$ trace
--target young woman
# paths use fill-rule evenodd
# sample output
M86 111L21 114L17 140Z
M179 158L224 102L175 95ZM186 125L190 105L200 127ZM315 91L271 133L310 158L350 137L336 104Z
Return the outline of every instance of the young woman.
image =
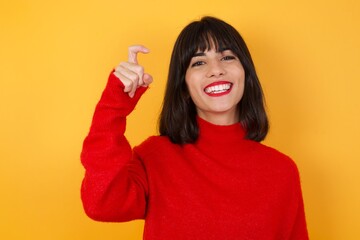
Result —
M188 240L235 239L308 239L299 175L296 165L289 157L260 143L266 136L268 129L268 122L264 107L262 90L249 52L243 39L233 27L221 20L211 17L205 17L186 26L180 34L175 44L171 59L167 85L160 120L160 136L151 136L137 147L131 148L124 135L127 118L153 79L137 62L137 53L148 53L147 49L140 45L129 47L129 62L123 62L111 73L106 87L95 111L90 131L84 142L81 158L86 171L82 186L82 199L86 214L95 220L119 222L145 218L144 239Z

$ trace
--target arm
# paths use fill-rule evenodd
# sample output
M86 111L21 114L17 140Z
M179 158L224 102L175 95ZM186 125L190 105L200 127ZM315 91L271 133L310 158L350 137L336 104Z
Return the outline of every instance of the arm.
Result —
M290 238L288 239L295 240L308 240L309 238L306 223L306 219L305 214L304 205L301 188L300 178L299 173L297 167L296 169L294 190L295 194L295 199L297 199L297 210L295 214L295 217L292 229Z
M293 240L308 240L309 238L306 223L304 208L302 196L300 196L299 199L299 204L297 213L294 225L292 230L290 239Z
M81 191L81 195L84 208L88 216L96 220L103 221L126 221L134 219L144 218L146 206L146 200L148 191L145 170L140 160L134 156L131 148L124 135L126 124L126 116L131 113L139 99L146 89L147 86L151 81L139 83L140 81L135 82L130 79L141 79L138 77L132 77L131 73L133 73L131 66L121 70L119 66L110 75L106 87L99 102L96 107L89 133L84 141L81 156L82 163L86 171L82 184ZM133 61L126 64L138 65ZM118 77L120 73L121 77L121 82ZM135 74L143 74L135 71ZM121 74L125 74L128 76L122 76ZM129 61L131 61L130 56L129 52Z

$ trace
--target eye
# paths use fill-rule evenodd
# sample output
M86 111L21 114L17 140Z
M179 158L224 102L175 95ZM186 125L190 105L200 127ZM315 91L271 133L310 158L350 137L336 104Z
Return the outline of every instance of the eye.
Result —
M190 67L194 67L203 65L206 63L203 61L196 61L190 65L192 66Z
M221 59L225 61L234 60L236 59L236 57L232 55L229 55L225 56Z

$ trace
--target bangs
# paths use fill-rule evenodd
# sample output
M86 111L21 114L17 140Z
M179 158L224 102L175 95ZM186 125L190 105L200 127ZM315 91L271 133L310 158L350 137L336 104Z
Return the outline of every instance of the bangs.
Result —
M182 70L187 69L190 63L192 57L198 52L204 52L213 49L218 52L221 52L225 50L232 50L239 58L239 50L237 37L239 37L237 32L230 26L225 23L217 21L211 19L207 19L199 22L194 22L186 27L180 35L178 39L177 43L175 47L179 52L177 52L180 57L180 65Z
M191 47L193 54L194 54L199 51L201 52L208 51L212 49L213 49L218 52L221 52L228 49L232 50L233 48L231 45L231 41L225 37L225 34L220 34L217 32L207 30L200 33L198 37L195 37L196 40L194 42Z

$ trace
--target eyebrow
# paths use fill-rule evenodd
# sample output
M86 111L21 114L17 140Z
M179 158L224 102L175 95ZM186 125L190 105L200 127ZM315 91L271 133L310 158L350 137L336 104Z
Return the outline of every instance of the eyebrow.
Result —
M206 54L203 52L198 52L194 54L193 57L205 56Z
M205 52L198 52L194 54L193 57L206 56ZM233 51L229 48L222 48L224 49L220 49L216 52L220 53L228 50Z

